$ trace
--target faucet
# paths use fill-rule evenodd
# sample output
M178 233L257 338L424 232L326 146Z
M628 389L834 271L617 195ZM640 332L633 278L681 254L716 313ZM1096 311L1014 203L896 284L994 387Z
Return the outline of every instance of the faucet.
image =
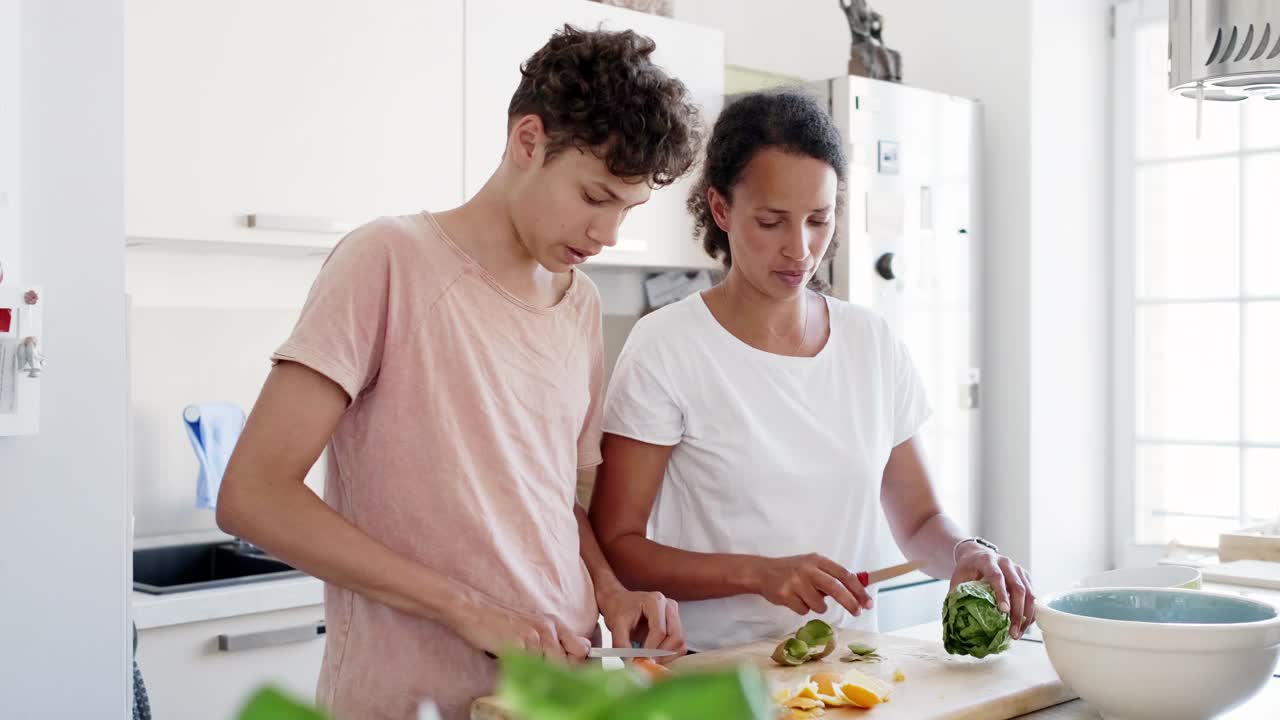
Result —
M239 537L234 537L232 543L237 554L247 554L266 555L267 553L251 543Z
M17 357L19 372L27 372L29 378L36 378L44 371L45 358L38 348L38 341L35 337L27 336L17 348Z

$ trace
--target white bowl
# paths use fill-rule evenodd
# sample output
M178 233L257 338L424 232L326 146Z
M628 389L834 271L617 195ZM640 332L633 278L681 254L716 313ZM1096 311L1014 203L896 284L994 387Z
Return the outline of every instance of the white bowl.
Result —
M1270 605L1231 595L1183 589L1123 588L1077 589L1037 601L1037 618L1051 662L1061 678L1106 720L1208 720L1245 702L1269 682L1280 657L1280 611Z
M1202 585L1202 575L1199 569L1185 566L1162 565L1158 566L1118 569L1089 576L1079 582L1077 587L1090 588L1113 587L1174 588L1200 589Z

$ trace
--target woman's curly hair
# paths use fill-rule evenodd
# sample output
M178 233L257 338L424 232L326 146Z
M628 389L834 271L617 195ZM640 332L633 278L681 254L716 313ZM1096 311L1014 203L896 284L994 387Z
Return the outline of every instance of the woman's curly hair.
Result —
M649 60L656 47L652 39L631 31L582 30L567 24L521 66L522 79L508 106L510 122L531 113L540 117L549 140L547 159L569 146L598 155L613 175L622 178L642 178L655 188L668 185L687 172L696 159L701 137L700 115L685 86Z
M829 112L810 95L794 88L744 94L724 108L714 125L707 147L701 177L691 190L687 200L687 208L694 218L695 232L709 256L721 260L727 270L733 264L728 236L715 222L707 197L709 188L715 188L728 202L732 202L732 192L744 170L757 153L769 147L826 162L835 170L839 182L835 212L837 225L843 218L847 169L841 137ZM810 286L826 292L825 285L816 274ZM828 258L834 255L836 244L834 238L827 252Z

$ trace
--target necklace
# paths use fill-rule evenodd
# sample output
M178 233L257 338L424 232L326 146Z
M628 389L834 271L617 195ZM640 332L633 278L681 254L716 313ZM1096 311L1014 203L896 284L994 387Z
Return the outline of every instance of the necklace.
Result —
M807 338L807 328L809 323L808 298L807 290L802 296L804 306L803 310L804 314L804 320L803 324L802 335L791 355L798 356Z

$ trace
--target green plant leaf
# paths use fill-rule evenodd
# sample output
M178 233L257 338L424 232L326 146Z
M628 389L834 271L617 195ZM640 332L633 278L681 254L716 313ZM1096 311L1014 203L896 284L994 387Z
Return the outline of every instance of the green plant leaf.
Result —
M238 716L239 720L326 720L326 715L309 705L294 699L278 689L270 686L259 689L252 695Z
M641 683L632 672L609 672L598 666L572 669L550 663L540 658L525 654L515 653L502 656L500 664L499 696L512 707L518 709L525 720L592 720L601 716L600 712L620 698L627 697L641 689Z
M766 684L758 671L748 666L719 671L677 675L645 688L631 673L605 671L599 668L568 668L555 665L540 658L524 655L508 655L501 660L500 697L525 720L703 720L707 718L730 720L771 720L772 716Z

